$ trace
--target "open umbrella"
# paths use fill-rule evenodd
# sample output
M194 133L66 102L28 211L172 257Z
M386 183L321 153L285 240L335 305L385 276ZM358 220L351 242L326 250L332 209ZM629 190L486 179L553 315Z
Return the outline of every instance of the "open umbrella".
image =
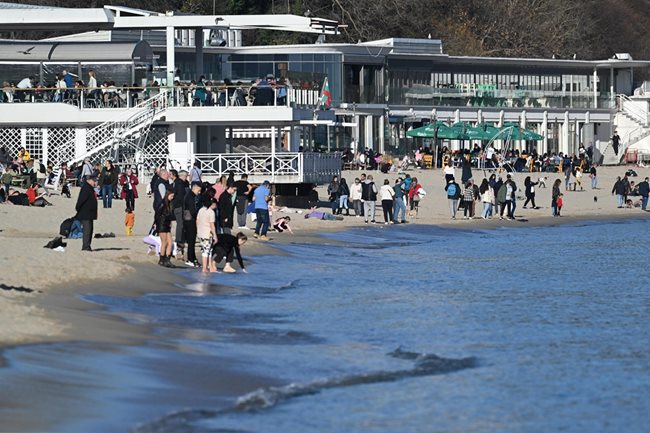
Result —
M435 123L431 123L425 126L411 130L406 133L407 136L417 138L445 138L440 136L440 133L446 134L446 130L450 128L442 121L436 121Z
M522 141L538 141L543 140L543 136L532 131L526 129L520 128L519 124L513 123L505 123L497 139L507 140Z
M467 130L467 134L470 138L472 140L490 141L498 137L502 130L498 128L491 124L486 123L482 123L475 126Z

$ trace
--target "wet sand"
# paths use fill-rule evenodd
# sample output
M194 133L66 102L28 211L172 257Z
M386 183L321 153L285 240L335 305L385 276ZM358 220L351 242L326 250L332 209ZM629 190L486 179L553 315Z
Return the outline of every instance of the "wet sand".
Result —
M94 308L78 298L85 293L131 296L139 294L174 290L174 272L155 266L156 258L147 254L141 238L148 233L153 216L150 199L145 197L137 200L135 236L127 237L123 234L123 201L114 201L112 209L102 209L100 202L99 219L95 225L95 233L114 232L118 237L93 240L94 253L80 252L81 240L67 240L68 246L63 254L42 247L58 233L61 221L74 214L75 195L79 189L73 189L73 199L52 196L53 207L35 208L0 205L0 267L4 270L2 279L5 289L0 291L0 347L42 342L65 341L122 341L147 337L125 324L106 326L106 321L116 321L95 313ZM599 172L599 190L591 190L585 177L585 191L565 192L565 205L562 218L551 218L549 208L552 183L560 174L545 174L547 187L537 189L537 203L541 210L522 209L523 201L518 202L517 221L491 220L450 220L442 173L438 170L414 170L407 172L413 177L417 177L428 194L421 202L418 217L410 220L411 224L432 224L451 229L487 229L504 227L549 226L574 223L586 220L605 220L649 217L638 209L617 209L610 191L616 176L625 173L625 167L600 167ZM290 213L295 234L272 233L273 242L266 243L252 240L243 248L243 254L250 257L260 254L279 254L273 245L290 242L323 242L320 234L364 225L363 218L347 217L342 221L305 220L302 214ZM383 179L395 180L397 174L374 173L376 185L383 185ZM638 182L650 174L650 169L638 169L639 177L631 179ZM521 191L526 173L517 173L514 177ZM348 171L342 175L350 182L362 172ZM319 187L321 201L326 199L326 186ZM16 288L29 288L33 293L18 292ZM484 176L482 171L473 173L476 180ZM384 220L378 205L377 222ZM540 174L532 173L533 180L537 180ZM393 226L383 226L390 231ZM277 212L272 218L283 214Z

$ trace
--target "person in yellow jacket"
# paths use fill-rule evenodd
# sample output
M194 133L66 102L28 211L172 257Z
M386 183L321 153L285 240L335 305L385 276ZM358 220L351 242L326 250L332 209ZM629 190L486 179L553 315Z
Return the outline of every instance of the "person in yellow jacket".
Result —
M25 163L31 160L31 156L29 152L24 148L23 148L19 151L18 155L18 159L19 157Z

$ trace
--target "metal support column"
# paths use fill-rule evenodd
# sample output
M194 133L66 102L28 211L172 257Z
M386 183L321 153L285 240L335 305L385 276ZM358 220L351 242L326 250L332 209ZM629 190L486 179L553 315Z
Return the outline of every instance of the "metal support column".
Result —
M166 85L171 89L173 85L175 73L175 28L172 26L168 26L166 29L166 78L167 82Z
M195 56L196 56L195 61L196 70L195 77L198 80L204 73L204 62L203 49L204 45L203 34L203 28L199 28L195 30L195 47L196 51Z

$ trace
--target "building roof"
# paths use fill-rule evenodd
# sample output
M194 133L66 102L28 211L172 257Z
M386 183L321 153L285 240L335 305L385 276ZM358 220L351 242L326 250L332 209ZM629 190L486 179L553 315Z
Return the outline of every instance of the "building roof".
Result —
M88 42L67 43L61 42L0 42L0 62L34 63L47 62L75 63L80 62L117 62L134 61L138 63L150 63L153 58L153 51L146 41L114 43Z
M60 8L13 4L4 2L0 16L0 31L30 30L49 31L89 31L119 29L161 29L172 27L180 29L199 28L213 28L239 30L250 29L260 29L322 34L337 34L339 30L338 22L327 19L286 14L260 15L198 15L168 12L161 13L118 6L106 6L102 8Z

